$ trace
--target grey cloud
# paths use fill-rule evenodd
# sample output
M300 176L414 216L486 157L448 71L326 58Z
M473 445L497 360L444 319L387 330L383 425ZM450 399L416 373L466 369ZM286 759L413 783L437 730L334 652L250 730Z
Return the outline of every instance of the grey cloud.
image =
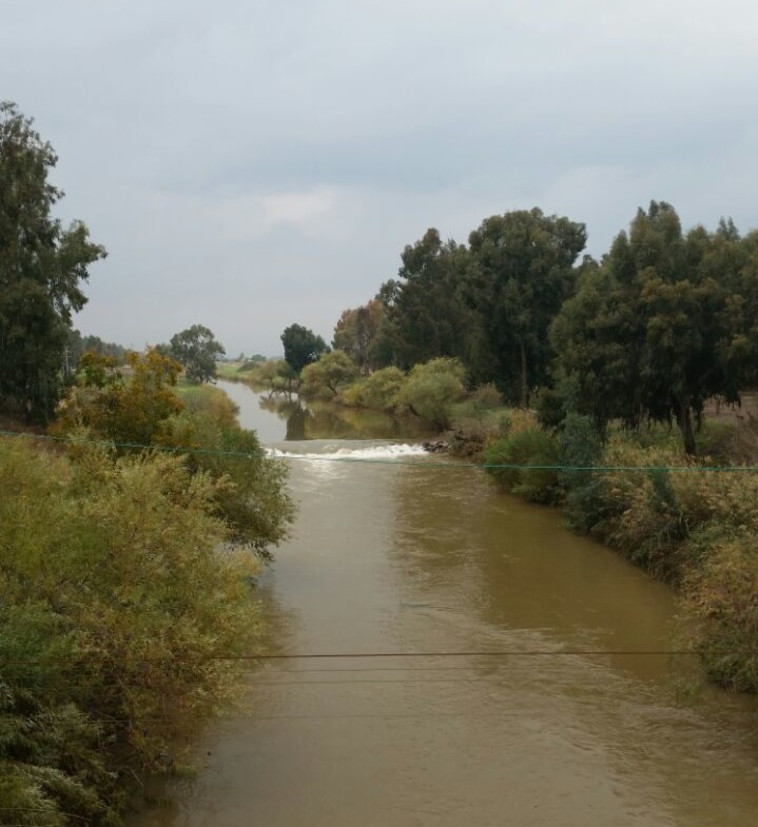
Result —
M194 0L70 0L10 0L4 4L0 48L3 96L16 100L62 157L55 178L68 191L60 214L84 219L112 255L91 272L90 303L78 320L85 331L136 345L162 340L196 320L210 326L231 350L277 351L281 329L295 319L328 337L341 309L370 298L381 281L396 274L400 250L432 225L460 241L490 213L535 205L588 223L591 253L600 254L642 203L662 197L676 204L685 224L714 222L730 213L744 230L757 225L754 198L758 58L753 43L758 11L746 0L615 3L607 0L394 0L355 2L344 0L223 0L212 5Z

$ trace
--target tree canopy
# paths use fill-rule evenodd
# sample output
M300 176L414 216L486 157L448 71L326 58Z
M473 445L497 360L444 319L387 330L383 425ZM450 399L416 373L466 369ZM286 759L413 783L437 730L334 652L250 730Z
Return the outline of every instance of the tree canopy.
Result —
M198 383L212 381L216 378L216 358L225 354L225 348L216 340L212 330L199 324L195 324L171 337L170 346L171 355L184 366L186 377L192 382Z
M65 231L59 219L52 217L52 209L64 194L49 182L48 174L58 161L53 149L33 128L33 121L23 116L13 103L0 103L0 405L33 421L44 421L51 417L61 393L65 352L71 328L72 315L83 307L87 300L80 285L88 279L88 266L107 255L104 248L91 242L85 224L76 221Z
M166 444L169 433L167 426L170 418L181 411L183 406L174 391L180 369L179 363L153 349L144 354L128 352L125 367L119 366L115 357L101 355L91 351L85 354L80 361L75 385L70 388L61 408L60 415L53 427L55 431L68 431L78 427L89 428L99 436L124 446L146 446L154 444Z
M322 337L315 334L309 329L297 324L292 324L283 331L281 338L284 349L284 358L298 376L305 366L317 360L321 354L326 352L328 348Z
M335 327L332 344L333 348L344 351L354 362L365 376L382 363L382 355L379 350L380 346L380 335L383 327L385 311L382 302L375 298L365 305L344 310Z
M334 350L322 355L318 360L306 366L302 372L300 392L303 396L310 398L334 398L345 387L355 380L359 374L359 368L343 350Z
M384 304L386 319L377 348L388 350L393 364L405 369L437 357L455 357L464 355L470 330L471 315L462 300L461 289L468 261L466 249L453 241L443 242L436 228L430 228L418 242L406 246L401 256L402 264L398 273L398 279L386 282L380 290L379 297Z
M415 365L397 393L397 405L406 408L417 417L440 431L450 427L451 421L452 405L465 395L465 368L456 358L440 357L427 362Z
M568 407L591 415L600 428L615 417L636 428L644 419L675 421L680 428L686 452L695 453L693 422L701 416L706 399L715 395L735 402L753 366L755 353L755 317L743 311L756 302L754 254L748 253L733 227L723 222L714 234L699 226L684 234L676 211L668 203L652 201L647 211L639 210L628 231L619 233L602 265L585 273L576 296L566 303L552 326L552 340L557 354L557 377Z
M506 394L526 408L532 390L545 382L551 354L547 334L551 321L572 291L575 276L574 263L586 244L586 225L570 221L567 217L546 216L537 208L488 217L469 237L470 261L467 282L467 299L476 313L481 333L472 370L480 381L495 381Z

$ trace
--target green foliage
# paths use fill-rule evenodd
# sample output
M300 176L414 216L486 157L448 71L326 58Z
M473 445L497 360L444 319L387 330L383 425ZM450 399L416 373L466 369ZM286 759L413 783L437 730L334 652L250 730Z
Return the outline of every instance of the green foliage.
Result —
M159 454L114 458L99 448L79 446L67 457L37 451L19 441L1 440L0 445L0 693L0 809L17 807L33 809L12 821L21 824L70 824L69 816L100 824L115 824L124 802L124 776L116 777L115 769L164 770L192 722L201 720L245 687L233 660L217 660L214 655L250 653L261 625L247 584L256 571L253 557L230 548L227 524L215 515L219 490L233 485L229 479L189 471L183 458Z
M756 534L743 529L730 536L723 536L711 547L702 567L691 570L685 582L686 607L690 618L695 622L694 641L702 656L707 673L712 680L732 690L758 692L758 612L755 607L758 593L758 556L756 552Z
M359 374L359 368L351 358L342 350L334 350L328 353L322 354L318 361L304 367L301 375L300 394L307 399L334 399L340 392L344 388L356 380Z
M623 232L617 237L601 268L586 272L576 296L567 301L552 327L551 338L558 356L557 373L568 407L590 415L602 430L616 416L632 428L647 420L677 422L687 454L696 453L694 426L699 423L706 398L716 395L733 402L755 366L754 318L744 315L746 306L758 308L758 281L752 280L744 243L724 225L713 235L698 227L683 235L676 211L669 204L652 202L647 212L639 210L628 235Z
M470 393L460 402L455 405L452 410L453 426L460 433L456 435L465 442L467 437L482 445L489 436L496 436L498 428L498 414L502 414L503 401L500 393L492 383L481 386ZM466 449L469 455L475 451L473 444Z
M465 287L467 301L475 311L478 324L477 365L472 358L471 370L478 380L493 380L521 407L527 407L532 389L544 384L551 353L547 345L547 331L553 318L572 291L575 274L572 266L587 242L585 225L572 222L566 217L546 216L538 208L527 211L521 210L487 218L469 237L469 264Z
M310 330L298 324L292 324L283 331L281 338L284 349L284 359L294 372L297 377L305 366L314 362L328 349L322 337L315 334Z
M603 483L602 476L590 471L569 470L561 475L561 482L565 490L565 511L570 524L585 531L590 531L603 515L600 493ZM561 464L572 469L597 467L601 461L603 453L603 444L601 436L589 418L572 412L564 416L560 423L559 441ZM537 418L542 419L545 413Z
M211 330L201 325L196 324L174 335L170 341L171 355L183 365L186 377L189 381L198 383L212 381L216 378L216 359L225 354L225 349L215 338Z
M175 389L182 406L181 412L185 412L190 422L199 417L208 416L221 427L234 427L238 425L239 406L232 401L223 390L208 384L202 385L178 384Z
M127 353L127 367L119 367L114 358L87 352L80 361L77 382L70 390L59 411L59 421L50 429L55 433L67 432L77 428L89 428L100 437L123 446L165 444L169 437L166 430L168 420L183 408L174 391L180 368L180 364L152 349L143 354Z
M382 411L393 412L396 407L399 393L406 380L405 372L396 367L388 367L376 371L367 377L356 383L341 393L340 400L344 405L369 408Z
M32 128L32 120L21 115L13 103L0 103L0 398L4 410L43 423L51 418L61 393L66 349L71 329L72 314L82 309L87 300L81 289L81 282L88 280L88 266L105 256L104 248L90 242L87 227L76 221L66 231L50 212L64 194L48 182L48 174L58 161L54 151Z
M297 377L291 366L283 359L269 359L252 366L246 372L246 381L255 386L262 386L275 392L290 391L293 382Z
M231 543L250 547L263 556L268 556L268 547L279 543L283 538L292 515L292 504L286 492L286 467L265 458L256 434L240 428L236 419L236 408L222 391L211 387L193 388L178 397L175 390L179 364L151 350L144 355L128 354L128 370L119 369L110 358L87 353L80 364L80 384L71 388L53 432L68 433L83 428L96 437L114 442L118 453L131 453L152 445L196 450L187 459L187 468L197 475L207 474L220 483L215 490L214 513L225 521Z
M114 357L120 364L124 361L127 352L125 348L115 343L103 341L100 337L92 335L82 336L78 330L70 330L67 345L64 354L64 373L67 378L76 371L80 360L85 353L92 351L99 355Z
M386 318L378 337L374 350L388 354L394 364L405 369L438 357L464 357L468 330L470 326L470 312L460 296L460 286L467 263L467 252L463 246L450 241L443 243L436 229L430 228L421 240L405 247L397 280L390 281L383 285L377 298L383 303Z
M415 365L397 394L396 398L398 407L406 409L437 430L444 430L450 426L453 405L465 395L465 370L458 359L440 357L423 364Z
M566 412L564 399L559 392L553 389L545 387L539 390L534 406L537 420L542 428L549 429L557 429L562 426L566 417Z
M106 769L102 746L109 740L102 727L79 710L68 693L66 682L75 678L61 661L74 655L74 640L59 612L45 602L11 591L0 606L0 824L69 824L62 812L73 812L105 824L114 823L120 802L114 775ZM5 572L6 579L15 567L13 561ZM5 808L17 808L11 817ZM8 566L7 552L2 562Z
M224 520L231 544L250 548L266 559L270 558L269 546L278 544L284 539L293 514L293 506L286 490L287 471L284 465L265 458L263 449L255 432L241 429L236 418L237 408L218 388L204 387L199 391L185 397L185 410L169 423L174 443L202 449L186 458L187 467L194 473L209 474L212 479L225 482L216 490L213 513Z
M499 408L503 405L503 398L496 386L492 383L488 383L478 387L469 394L468 401L474 414L476 415Z
M485 448L484 459L487 466L554 466L560 463L559 446L555 437L535 426L516 432L495 441ZM487 467L487 472L509 491L533 502L547 504L556 502L559 495L559 479L557 471L549 468L533 467L529 468Z
M334 331L332 347L346 353L366 376L377 366L381 359L377 349L377 342L384 320L385 311L384 306L378 299L373 299L363 306L353 309L347 309L341 314Z

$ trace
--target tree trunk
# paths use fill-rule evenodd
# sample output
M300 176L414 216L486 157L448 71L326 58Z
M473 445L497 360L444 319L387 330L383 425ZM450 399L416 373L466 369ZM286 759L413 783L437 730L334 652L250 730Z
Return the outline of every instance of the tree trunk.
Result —
M521 366L521 381L520 406L522 409L526 409L528 405L528 394L527 371L527 361L525 347L523 340L520 344Z
M694 432L692 422L691 409L688 405L684 405L681 409L678 419L678 423L682 434L685 453L689 456L695 456L697 452L696 448Z

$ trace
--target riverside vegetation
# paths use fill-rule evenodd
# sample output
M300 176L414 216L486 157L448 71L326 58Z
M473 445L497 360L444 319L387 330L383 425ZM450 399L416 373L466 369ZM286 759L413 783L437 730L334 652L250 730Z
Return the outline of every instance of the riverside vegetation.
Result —
M727 688L758 691L758 557L756 509L758 446L756 421L749 417L737 426L704 425L707 400L734 404L758 381L758 231L742 237L731 221L722 219L713 233L700 226L684 233L673 206L652 201L615 240L600 262L586 256L577 264L586 236L583 225L533 209L488 218L469 236L469 246L442 240L434 228L404 250L398 279L386 282L365 306L344 310L335 327L331 351L312 333L298 324L284 331L285 360L240 364L236 374L280 392L296 388L305 399L329 400L340 406L378 409L423 421L430 430L451 430L452 449L483 459L489 465L524 465L532 468L489 468L490 473L507 489L534 502L563 506L571 526L597 537L680 590L693 645L702 653L707 675ZM558 466L622 468L604 471L559 470ZM705 470L712 465L733 465L732 472ZM502 403L518 406L509 413Z
M58 158L13 104L2 103L0 107L0 408L4 425L23 434L0 437L0 824L54 827L77 824L120 825L132 792L146 773L180 770L186 736L207 717L229 703L244 687L235 655L254 653L264 620L255 601L254 581L262 560L285 535L292 513L284 467L264 459L256 434L239 429L232 406L221 392L205 388L179 397L176 383L183 364L194 378L205 378L207 351L219 348L200 325L178 334L173 344L182 364L155 349L140 355L73 331L72 316L88 301L81 288L91 265L106 254L79 221L65 231L51 211L62 195L47 179ZM57 440L35 440L46 426Z
M13 104L1 104L0 120L0 413L16 427L50 428L58 443L0 437L0 825L118 824L141 773L180 767L182 736L239 692L239 674L230 655L254 652L262 619L254 601L254 578L260 562L284 536L292 513L283 467L264 459L256 435L239 428L226 398L208 387L180 388L180 367L197 380L212 378L221 348L208 329L196 324L162 347L135 355L96 339L92 353L72 327L72 317L87 301L82 289L91 266L106 255L79 221L65 231L51 211L62 195L47 179L58 158ZM732 689L758 690L756 475L704 471L712 461L756 463L755 423L742 430L741 442L712 439L703 456L702 414L708 397L734 401L755 382L758 355L758 232L742 237L730 221L684 233L672 206L652 201L599 262L581 254L586 240L585 225L532 208L486 218L464 244L443 240L434 228L404 250L398 278L387 281L365 306L345 309L336 325L331 348L303 325L290 325L282 336L285 360L250 360L235 373L281 392L407 416L438 432L463 423L466 433L459 442L494 464L654 467L687 466L688 472L490 469L505 487L536 502L564 505L571 524L602 539L680 589L708 673ZM679 442L664 428L677 425ZM503 403L519 408L504 416Z
M651 422L637 429L610 421L602 433L589 415L567 412L554 392L538 393L535 410L507 409L494 385L485 385L467 392L462 364L443 357L415 366L408 374L396 367L382 368L363 378L353 369L343 371L339 382L329 364L344 365L326 356L302 371L300 388L307 398L330 398L335 405L379 409L424 420L430 428L443 431L453 453L482 462L488 473L507 490L530 501L562 508L571 527L595 537L678 590L686 632L684 643L700 653L706 674L716 683L733 690L758 692L758 552L758 419L747 413L740 424L705 421L697 432L697 457L687 453L670 425ZM711 470L725 466L732 471Z
M0 824L64 825L83 819L93 823L118 824L136 780L146 772L174 771L182 765L182 744L196 725L234 699L244 686L236 656L255 652L263 621L255 600L254 583L262 555L283 538L293 508L284 488L285 468L265 459L255 435L238 428L233 407L222 392L206 387L183 394L184 402L173 392L179 365L153 351L143 356L129 354L130 371L118 370L106 357L84 356L80 381L69 393L53 432L74 440L59 450L14 438L0 439L0 665ZM199 454L163 450L180 446L203 445Z
M695 460L682 451L668 429L659 426L637 432L615 427L605 440L601 440L588 417L572 413L557 427L544 427L533 414L518 414L505 422L501 436L486 447L484 457L486 464L538 466L530 468L489 467L488 472L510 491L533 502L562 506L570 526L596 537L654 575L678 588L685 620L686 642L700 653L708 677L727 688L752 692L758 691L758 553L758 472L748 469L758 462L758 420L751 418L742 429L706 427L701 434L704 443L709 440L712 453ZM733 467L731 471L708 470L721 464ZM579 470L589 467L617 470Z

